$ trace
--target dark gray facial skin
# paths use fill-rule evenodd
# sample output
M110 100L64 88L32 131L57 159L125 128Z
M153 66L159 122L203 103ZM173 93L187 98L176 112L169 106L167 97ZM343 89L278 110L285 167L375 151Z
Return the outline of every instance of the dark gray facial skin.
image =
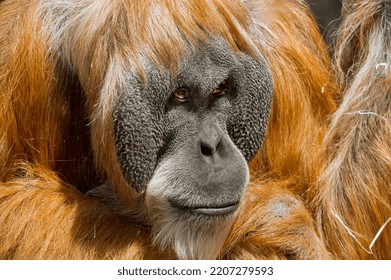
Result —
M266 62L261 59L255 60L244 53L234 54L223 41L216 39L191 50L181 63L180 69L176 77L170 78L168 72L159 71L149 64L147 68L148 82L146 89L136 77L129 77L126 91L120 97L113 112L117 155L123 174L129 185L139 192L144 191L153 177L158 177L162 184L149 191L156 196L163 197L173 209L197 219L204 217L214 218L231 214L237 209L238 203L248 181L248 170L247 163L257 152L265 136L273 91L271 74Z

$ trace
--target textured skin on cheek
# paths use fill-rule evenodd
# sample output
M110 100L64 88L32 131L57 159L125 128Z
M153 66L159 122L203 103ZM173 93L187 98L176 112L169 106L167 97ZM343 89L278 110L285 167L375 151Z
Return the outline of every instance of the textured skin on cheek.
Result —
M160 119L158 110L154 112L150 109L153 109L142 95L146 94L138 90L142 87L138 84L134 84L131 92L124 93L116 105L113 116L115 121L115 135L117 150L117 156L125 178L137 191L141 191L146 185L152 177L155 168L157 163L157 156L162 144L164 126L164 122Z
M234 143L242 153L246 161L250 161L257 151L262 143L266 133L269 117L273 93L273 89L271 73L266 64L260 64L248 58L243 61L243 69L237 74L236 89L238 93L234 103L234 108L231 113L227 126L229 135Z

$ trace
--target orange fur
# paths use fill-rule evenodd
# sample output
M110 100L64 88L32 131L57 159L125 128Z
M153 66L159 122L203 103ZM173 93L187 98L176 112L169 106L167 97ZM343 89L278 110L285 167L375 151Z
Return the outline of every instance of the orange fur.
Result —
M391 183L390 118L390 58L389 25L385 24L391 4L381 1L345 5L346 22L340 31L336 65L339 75L334 75L326 47L305 4L298 0L267 0L245 1L201 0L181 1L177 0L117 1L71 0L61 2L41 0L2 0L0 4L0 222L0 259L152 259L177 257L170 250L162 251L152 244L150 227L132 213L138 202L137 197L127 186L116 161L112 128L111 109L124 82L124 68L143 75L141 59L146 57L159 67L168 67L174 75L186 44L197 46L198 40L207 40L209 33L224 38L234 51L244 51L256 58L262 52L272 69L275 92L270 123L264 144L250 165L252 180L244 197L239 217L235 223L220 255L221 259L260 259L391 258L390 227L386 227L371 255L364 251L335 217L336 212L358 236L359 241L366 245L391 214ZM123 201L107 188L98 189L103 200L84 194L107 180ZM385 71L381 71L375 64L389 63ZM256 39L248 30L255 27L259 29ZM70 7L78 13L65 13Z
M289 258L329 258L330 256L323 244L316 236L311 213L304 210L307 206L306 191L315 184L322 167L322 141L328 125L328 119L335 108L334 97L337 87L331 74L331 68L326 48L311 17L304 6L289 1L281 15L262 32L265 51L271 65L275 86L275 94L272 114L265 143L257 156L251 163L253 181L248 191L255 200L254 204L241 214L233 228L230 239L239 240L237 245L227 254L231 258L248 258L251 251L252 258L277 258L286 258L288 253ZM268 214L270 206L264 207L262 200L270 201L269 194L272 190L278 203L286 203L288 210L292 212L292 217L282 220L273 220L273 213ZM289 210L292 201L298 201L297 195L301 197L304 206L296 206ZM249 225L260 230L251 230ZM232 246L233 240L228 245Z
M390 100L391 88L391 27L390 23L391 7L390 1L347 1L344 6L345 21L340 29L337 45L336 67L341 85L344 89L339 107L333 118L325 139L326 159L326 166L313 193L314 197L313 205L316 210L317 225L321 230L325 242L336 258L348 259L391 259L391 226L385 224L391 216L391 141L390 137L391 125L391 104ZM387 225L372 247L370 246L376 235L383 225Z

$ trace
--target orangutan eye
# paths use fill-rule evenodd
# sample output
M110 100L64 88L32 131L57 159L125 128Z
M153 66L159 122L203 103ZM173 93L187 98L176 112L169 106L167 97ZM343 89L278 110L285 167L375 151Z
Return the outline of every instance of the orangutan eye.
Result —
M188 101L189 97L189 93L188 89L184 88L177 88L173 94L173 98L177 101L180 102L184 102Z
M227 89L227 80L224 80L224 81L220 83L217 87L213 89L212 94L212 95L216 97L221 96L225 94L225 90Z

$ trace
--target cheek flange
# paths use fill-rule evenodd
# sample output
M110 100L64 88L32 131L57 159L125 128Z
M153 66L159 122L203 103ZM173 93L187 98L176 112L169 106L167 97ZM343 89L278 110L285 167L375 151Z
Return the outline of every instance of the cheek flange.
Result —
M158 119L156 114L151 113L147 105L137 98L137 94L125 94L118 102L115 107L113 114L114 124L115 141L117 153L117 159L120 165L124 177L128 184L134 188L138 192L142 192L153 175L154 170L157 164L158 156L163 137L163 129L164 125Z
M266 63L260 63L248 58L243 61L243 68L240 72L236 74L237 79L235 85L237 92L236 100L227 123L228 132L231 138L234 143L242 153L248 163L253 158L259 149L264 139L268 124L273 94L273 88L271 72Z

